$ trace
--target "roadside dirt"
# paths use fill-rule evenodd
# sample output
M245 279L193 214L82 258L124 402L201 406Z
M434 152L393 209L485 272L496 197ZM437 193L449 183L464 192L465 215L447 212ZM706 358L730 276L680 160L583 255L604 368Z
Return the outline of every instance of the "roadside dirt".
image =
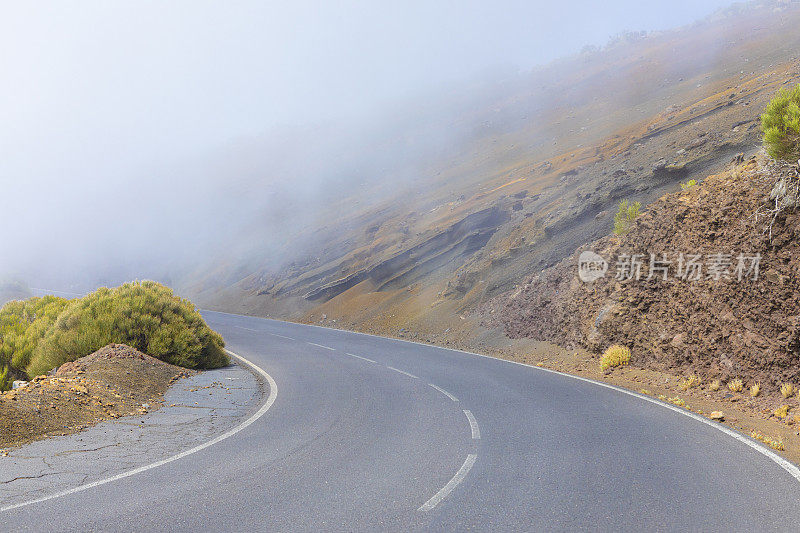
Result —
M73 433L104 420L135 414L142 414L160 407L163 395L169 386L179 379L192 375L197 372L168 364L121 344L111 344L86 357L62 365L52 375L36 377L25 386L0 395L0 448L15 447L44 437Z
M579 249L573 256L525 281L513 294L493 300L484 307L484 323L502 327L509 337L552 342L567 348L554 350L549 354L521 355L526 362L607 381L663 399L708 416L712 410L722 412L727 423L748 435L755 431L767 436L775 448L786 447L785 456L800 463L800 396L795 389L785 396L780 387L800 385L800 369L797 365L800 303L798 271L800 214L790 208L774 219L765 215L771 191L782 175L763 155L737 165L687 190L663 196L638 218L630 232L622 236L611 235ZM732 262L725 277L717 279L706 269L699 280L679 279L674 256L680 253L703 255L703 268L708 269L708 257L720 251L730 255ZM609 261L609 273L590 284L578 278L578 255L584 251L593 251ZM631 348L631 365L606 374L600 371L598 354L614 343ZM642 279L616 279L615 265L621 255L643 254ZM735 275L737 253L760 257L758 276L750 274L739 280ZM666 280L659 275L648 280L651 253L674 260ZM742 391L729 390L727 384L736 380L742 381ZM760 385L757 396L750 395L751 386ZM721 382L718 390L711 390L714 380Z
M776 174L765 159L754 158L685 191L668 195L651 205L636 221L630 232L623 236L612 235L582 248L607 258L609 271L602 278L587 284L577 277L579 252L529 280L515 293L487 308L511 337L528 337L600 351L615 343L627 346L634 352L633 365L682 373L696 373L704 379L740 379L761 384L765 392L778 389L784 382L800 383L800 367L796 366L800 341L800 258L800 211L788 209L774 221L763 212L769 205L769 194L782 175ZM636 254L641 260L641 279L619 270ZM684 274L698 274L700 279L680 278L680 254L684 254ZM667 269L650 272L652 253ZM691 255L698 255L697 271L688 272L686 265ZM714 262L717 253L725 254L722 271L716 272ZM744 254L741 280L736 272L739 254ZM758 255L758 272L749 270Z
M800 403L796 394L785 400L777 390L764 391L756 397L751 397L747 386L740 392L731 392L723 381L718 390L711 390L712 381L704 380L692 387L684 389L688 376L671 372L631 366L618 367L609 372L600 371L600 356L582 349L570 350L548 343L543 343L535 349L520 353L495 353L496 356L608 383L674 404L709 418L717 411L723 418L717 421L750 437L756 432L776 444L764 443L795 464L800 464ZM781 417L776 415L775 410L784 405L789 405L788 415Z

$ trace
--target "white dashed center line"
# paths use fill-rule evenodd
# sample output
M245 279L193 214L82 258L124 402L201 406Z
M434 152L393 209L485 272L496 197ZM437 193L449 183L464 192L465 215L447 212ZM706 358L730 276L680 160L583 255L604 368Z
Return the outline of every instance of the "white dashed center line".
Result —
M307 342L307 344L315 346L326 349L328 350L335 351L335 348L315 343L309 342Z
M440 392L446 396L450 399L455 402L457 402L460 400L447 391L431 383L427 384L439 392Z
M278 334L272 333L267 333L270 335L281 338L294 341L297 339L294 339L294 338Z
M417 509L420 511L428 511L434 508L446 497L452 492L456 486L462 482L474 464L478 456L474 454L469 454L460 469L451 480L430 499Z
M480 430L477 421L473 415L470 410L465 410L463 411L467 418L469 422L472 434L472 439L480 439Z
M387 365L387 368L415 379L419 379L414 375L404 371Z
M350 353L346 353L346 355L347 355L360 359L373 363L377 363L377 362L371 359L354 354Z

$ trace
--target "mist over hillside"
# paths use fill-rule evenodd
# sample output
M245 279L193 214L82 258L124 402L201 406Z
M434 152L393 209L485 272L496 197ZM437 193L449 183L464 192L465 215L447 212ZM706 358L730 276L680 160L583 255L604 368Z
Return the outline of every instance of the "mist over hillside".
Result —
M375 311L377 301L387 305L386 316L395 329L428 313L427 308L450 302L436 312L454 316L501 291L512 289L519 278L555 263L581 245L610 231L608 212L623 197L648 202L677 187L679 180L700 179L738 154L754 152L760 142L756 120L765 102L782 85L798 79L797 36L793 29L799 15L796 8L754 4L721 11L703 21L673 31L621 34L601 49L591 48L531 72L504 73L487 82L460 87L441 100L407 114L406 128L384 139L385 160L358 179L337 181L338 194L317 205L295 195L297 212L311 204L313 213L281 235L282 243L269 242L258 224L251 232L250 254L223 257L211 268L200 268L182 280L182 288L204 303L238 311L279 316L337 316L345 320L355 308ZM396 152L399 147L411 147L408 153Z
M786 24L784 2L737 5L675 32L667 28L706 14L726 2L634 9L623 2L600 13L583 5L570 28L549 28L565 8L548 5L516 27L530 12L518 5L501 6L487 19L485 6L468 6L451 21L452 36L427 37L416 5L403 12L384 38L364 29L373 13L333 31L318 24L329 8L320 8L307 34L338 38L350 30L373 37L379 49L351 68L386 69L350 73L340 59L362 43L335 44L312 78L284 78L288 71L263 71L277 52L271 49L260 64L252 53L261 42L248 32L230 42L222 42L207 23L216 13L198 11L185 21L187 42L167 39L162 59L130 69L132 62L157 50L132 32L146 23L130 5L124 10L98 9L87 23L100 21L81 44L68 41L63 53L48 49L45 67L71 52L87 59L65 85L69 106L38 91L27 104L7 114L20 123L35 118L36 101L62 128L12 138L3 165L6 176L24 176L5 185L7 246L18 253L3 255L0 270L23 277L33 285L81 291L134 278L154 278L171 284L211 305L227 305L228 296L245 297L248 313L276 309L283 316L308 310L376 267L388 271L377 286L409 268L403 257L435 258L425 270L391 282L393 288L434 273L446 281L455 270L475 261L477 251L508 238L521 219L536 223L534 233L544 232L546 217L569 217L571 212L552 204L576 189L536 194L586 158L577 151L597 148L624 129L645 122L671 106L701 100L738 76L743 80L787 59L787 50L796 49L792 34L783 35L784 47L775 47L763 25ZM404 57L380 53L407 45L410 54L450 39L464 48L462 53L419 62L425 69L413 70ZM151 42L169 35L182 12L176 7L162 11L163 24L149 32ZM306 41L291 41L283 29L270 38L269 45L286 38L296 57L310 63ZM527 266L553 262L586 236L582 233ZM501 28L533 31L529 37L477 38L477 34ZM268 25L293 18L296 12L275 13L273 22L259 9L247 14ZM8 70L27 82L37 73L19 59ZM41 59L29 43L37 33L15 32L5 37L22 41L32 58ZM80 93L97 96L98 105L88 113L78 105ZM220 67L214 43L239 56ZM117 55L83 47L104 40ZM238 23L243 11L223 14L220 23ZM347 94L346 77L361 84L360 92ZM15 22L34 24L32 14L21 10ZM195 42L206 55L204 62L191 58ZM650 32L629 31L621 24L644 25ZM132 29L118 30L128 14ZM66 15L54 9L44 21ZM122 84L130 84L138 91L123 93ZM117 99L136 94L125 107ZM269 92L270 78L282 92ZM418 39L400 45L400 36ZM233 128L234 117L247 127Z

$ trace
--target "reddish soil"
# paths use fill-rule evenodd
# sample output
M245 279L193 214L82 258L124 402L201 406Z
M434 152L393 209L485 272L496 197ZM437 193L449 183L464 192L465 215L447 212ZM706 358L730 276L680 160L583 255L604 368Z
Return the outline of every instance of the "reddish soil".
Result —
M51 376L39 375L23 387L0 394L0 447L14 446L49 436L72 433L103 420L145 412L159 407L164 393L173 382L194 372L160 361L123 344L111 344L86 357L62 365Z
M792 211L776 220L769 235L770 217L755 215L768 204L768 195L779 177L766 167L764 160L753 159L685 191L664 196L639 217L629 234L604 238L583 249L595 251L609 261L609 273L593 283L582 282L577 275L578 253L532 278L504 302L500 320L510 337L524 336L599 351L614 343L631 347L635 366L697 373L705 378L738 378L761 383L765 390L775 390L784 382L800 383L800 367L797 363L800 347L800 293L796 290L800 279L800 213ZM615 264L621 254L643 254L642 280L615 280ZM677 254L703 254L703 279L692 281L676 278ZM708 279L708 256L717 252L731 254L730 279ZM735 271L739 252L751 257L760 254L759 278L738 280ZM673 261L667 281L657 277L646 281L651 252L660 257L663 252Z

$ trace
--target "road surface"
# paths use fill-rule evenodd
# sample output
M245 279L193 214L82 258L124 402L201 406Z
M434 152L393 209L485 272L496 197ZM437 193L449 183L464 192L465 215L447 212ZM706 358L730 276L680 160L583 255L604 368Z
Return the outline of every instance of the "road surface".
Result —
M751 445L668 407L607 387L534 368L467 353L354 333L205 311L207 322L225 337L228 348L265 370L278 386L272 405L252 423L225 439L182 458L106 484L0 513L0 530L288 531L527 530L796 530L800 521L800 483L791 472Z

